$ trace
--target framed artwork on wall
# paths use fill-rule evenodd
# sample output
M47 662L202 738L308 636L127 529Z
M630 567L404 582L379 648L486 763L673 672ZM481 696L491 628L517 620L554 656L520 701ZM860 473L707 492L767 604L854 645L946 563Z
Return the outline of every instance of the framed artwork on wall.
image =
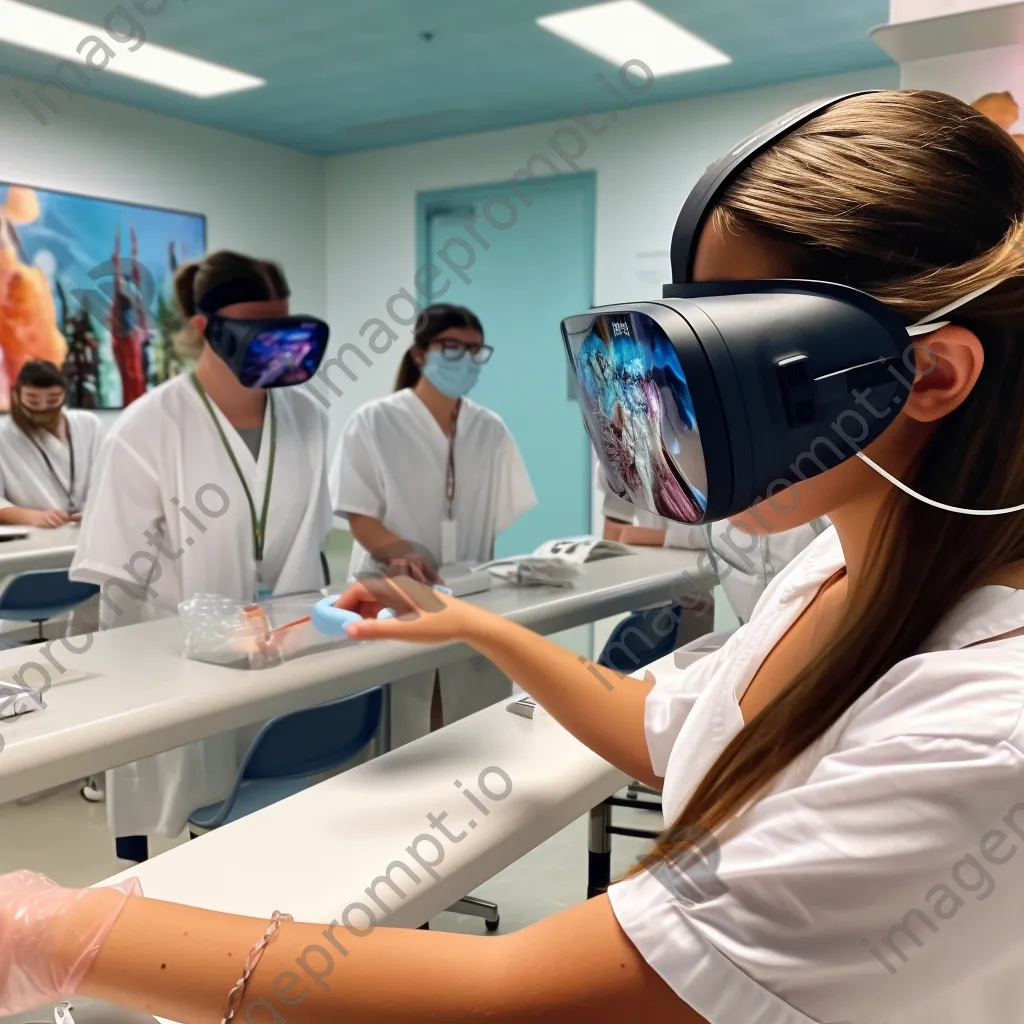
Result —
M25 361L44 358L62 367L69 381L68 406L91 409L120 409L186 368L172 341L181 324L172 296L172 281L178 265L200 258L206 249L206 216L49 190L20 184L0 182L0 413L9 409L10 389Z

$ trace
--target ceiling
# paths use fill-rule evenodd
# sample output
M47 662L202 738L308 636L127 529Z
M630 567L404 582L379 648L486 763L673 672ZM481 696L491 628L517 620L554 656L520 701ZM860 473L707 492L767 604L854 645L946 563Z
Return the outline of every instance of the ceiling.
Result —
M586 0L170 0L159 14L140 16L130 0L30 0L36 6L99 24L120 5L144 24L148 40L267 79L263 88L215 99L194 99L100 71L89 72L91 82L80 91L102 98L316 154L338 154L564 118L584 108L595 113L618 105L594 76L602 72L615 79L616 68L537 27L536 17L583 5ZM636 103L653 103L892 63L867 34L872 27L888 20L888 0L646 0L657 9L733 57L731 65L660 79ZM0 43L0 73L38 81L53 73L55 58ZM128 44L108 43L115 52Z

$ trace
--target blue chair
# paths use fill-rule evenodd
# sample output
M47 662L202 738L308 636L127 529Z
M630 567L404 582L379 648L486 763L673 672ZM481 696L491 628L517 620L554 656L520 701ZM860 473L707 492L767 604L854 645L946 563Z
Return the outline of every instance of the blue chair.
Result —
M377 687L329 703L279 717L266 724L252 743L239 770L230 793L224 801L196 810L189 819L190 826L206 831L217 828L300 792L308 787L310 778L331 770L358 755L377 733L383 706L383 691Z
M678 626L685 611L680 605L650 609L630 614L616 626L598 659L600 665L625 674L630 674L672 653L677 647ZM666 623L674 626L666 631Z
M47 620L64 613L87 601L99 592L99 587L93 584L71 581L67 569L28 570L11 578L0 594L0 619L36 623L38 628L38 640L44 640L43 625Z

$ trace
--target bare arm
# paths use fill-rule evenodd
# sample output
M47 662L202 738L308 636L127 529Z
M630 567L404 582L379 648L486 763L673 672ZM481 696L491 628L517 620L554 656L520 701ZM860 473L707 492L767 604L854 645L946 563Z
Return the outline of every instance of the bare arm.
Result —
M619 927L606 897L598 897L512 935L493 938L382 927L358 938L341 925L285 924L269 945L250 982L236 1019L294 1024L334 1024L338 1021L381 1024L427 1019L438 1021L539 1022L617 1024L630 1020L700 1024L704 1020L680 1001L642 958ZM236 917L134 897L121 913L82 985L80 994L118 1003L185 1024L210 1024L221 1019L245 957L267 928L267 921ZM71 920L65 926L67 935L83 931ZM96 913L90 900L78 913Z
M608 517L605 517L604 522L603 539L608 540L617 541L621 539L621 533L631 524Z
M623 543L632 545L661 547L665 544L667 529L656 529L644 527L626 526L622 531L618 539Z
M422 583L433 584L442 581L437 573L433 558L428 553L386 529L380 521L370 516L355 514L347 514L349 525L354 538L378 562L387 564L400 573L405 573Z
M401 538L387 530L379 520L366 515L348 514L347 517L353 538L368 552L380 551L403 543Z
M365 580L344 594L338 604L365 616L348 628L349 636L358 640L393 639L417 643L436 643L459 639L475 648L524 689L581 742L632 777L659 787L662 781L654 775L644 729L645 702L654 684L650 674L641 680L606 669L505 618L455 598L443 597L409 579L380 580ZM398 617L380 621L375 617L382 607L390 607L401 613Z
M0 525L15 525L54 528L72 521L76 518L59 509L43 510L21 508L13 505L0 508Z

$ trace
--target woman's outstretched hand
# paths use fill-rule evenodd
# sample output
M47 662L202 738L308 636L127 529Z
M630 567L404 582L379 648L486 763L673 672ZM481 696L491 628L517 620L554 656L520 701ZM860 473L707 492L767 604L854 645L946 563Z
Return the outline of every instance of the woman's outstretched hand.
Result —
M354 640L399 640L416 643L431 644L455 640L469 640L479 628L481 620L486 621L493 614L454 598L408 577L368 577L355 584L337 599L335 606L362 615L362 620L348 625L346 632Z
M132 879L116 887L80 890L63 888L41 875L26 871L0 876L0 1017L22 1013L44 1004L71 997L91 967L103 942L130 896L141 895L140 883Z

